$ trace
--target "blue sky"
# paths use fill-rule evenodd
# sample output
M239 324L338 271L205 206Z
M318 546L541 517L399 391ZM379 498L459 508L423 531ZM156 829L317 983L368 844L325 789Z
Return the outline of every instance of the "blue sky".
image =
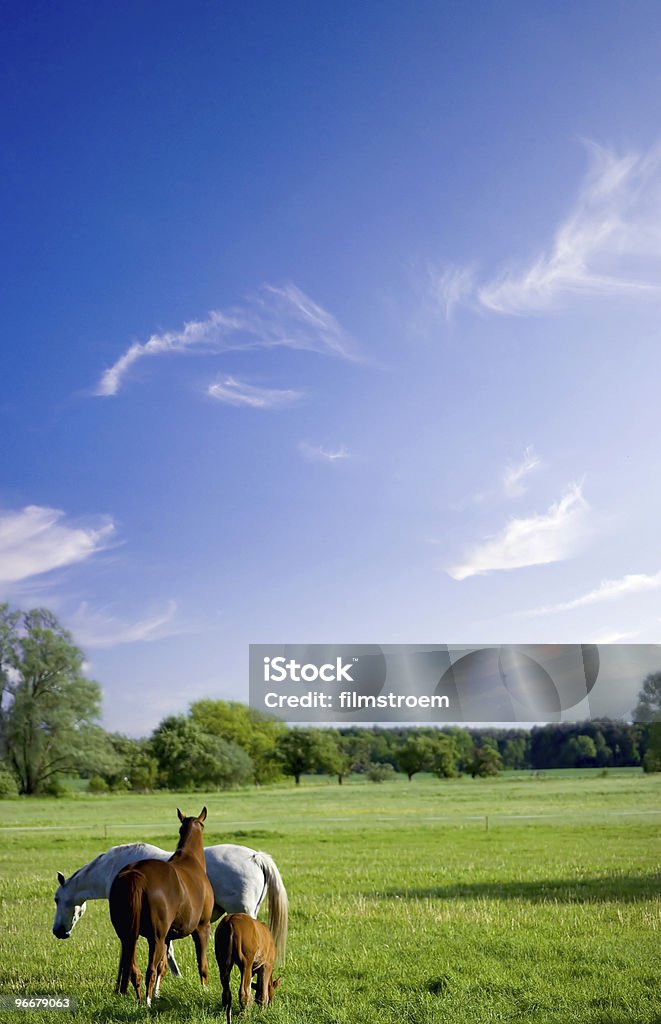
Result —
M247 699L248 643L379 642L661 642L660 462L661 136L659 125L661 14L656 3L336 3L330 8L294 3L120 2L107 8L82 3L14 5L5 15L3 148L5 259L2 280L5 338L1 359L0 596L17 606L50 605L73 632L105 690L105 723L138 734L202 695Z

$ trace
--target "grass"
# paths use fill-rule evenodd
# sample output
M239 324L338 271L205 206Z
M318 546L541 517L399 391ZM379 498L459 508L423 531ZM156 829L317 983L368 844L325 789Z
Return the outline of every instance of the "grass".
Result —
M251 1011L254 1024L363 1024L520 1021L595 1024L661 1024L659 985L661 922L660 852L661 778L632 773L560 773L533 778L530 773L511 774L493 781L463 779L443 782L423 777L377 785L356 781L341 787L324 781L230 794L75 796L70 799L9 801L0 805L0 991L71 993L78 1001L78 1021L138 1022L151 1014L132 999L113 996L119 948L104 901L92 902L69 942L58 942L51 934L56 870L69 873L112 844L144 837L170 847L176 835L176 804L191 814L208 805L207 842L233 841L268 850L277 860L290 894L290 943L283 983L269 1011ZM184 980L167 979L152 1015L163 1024L222 1020L217 969L212 961L210 990L204 993L197 980L191 940L177 944ZM140 961L145 968L147 946L141 941ZM27 1013L27 1022L44 1015Z

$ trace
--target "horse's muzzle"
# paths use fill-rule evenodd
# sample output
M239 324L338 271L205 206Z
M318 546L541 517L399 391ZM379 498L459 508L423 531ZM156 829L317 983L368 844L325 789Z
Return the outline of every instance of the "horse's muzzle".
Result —
M72 933L62 928L53 928L53 933L56 938L61 939L68 939Z

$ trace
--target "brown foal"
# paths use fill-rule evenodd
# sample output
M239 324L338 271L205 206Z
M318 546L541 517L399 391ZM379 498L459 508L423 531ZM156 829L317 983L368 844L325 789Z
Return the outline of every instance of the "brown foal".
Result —
M215 934L215 952L219 968L223 991L221 1004L226 1010L227 1024L231 1024L231 1000L230 977L233 965L237 965L241 972L241 982L239 992L239 1001L242 1009L251 1003L251 980L253 975L257 974L256 999L259 1005L266 1006L272 1001L275 989L281 983L281 978L273 979L273 968L276 957L276 948L269 927L242 912L225 917L220 923Z
M207 815L206 806L198 817L184 817L178 808L177 813L181 824L177 849L168 861L148 859L135 862L120 871L113 882L109 896L110 914L113 925L122 945L122 950L116 986L116 993L126 994L130 981L134 986L139 1002L142 1002L142 977L136 962L136 948L139 935L147 938L149 946L149 962L145 981L147 1004L158 994L161 981L167 969L166 945L173 939L193 935L201 983L206 987L208 979L207 947L210 931L210 921L214 905L214 894L206 873L203 843L203 823Z

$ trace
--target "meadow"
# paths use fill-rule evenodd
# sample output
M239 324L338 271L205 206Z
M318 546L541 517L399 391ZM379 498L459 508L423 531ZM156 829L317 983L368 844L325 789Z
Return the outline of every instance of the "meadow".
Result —
M177 835L176 805L191 814L208 805L206 843L237 842L270 852L278 864L291 898L289 948L281 985L271 1009L250 1011L254 1024L389 1024L443 1022L458 1024L516 1021L598 1024L661 1024L661 777L628 770L608 772L512 773L493 780L401 778L378 785L354 778L341 787L327 779L231 793L91 796L79 793L69 799L24 799L0 803L0 991L7 993L67 993L77 998L77 1021L134 1022L152 1015L163 1024L223 1020L217 966L211 958L209 991L198 985L192 940L176 944L183 980L166 977L160 997L151 1011L113 993L120 948L104 901L89 902L86 915L66 942L51 935L57 869L68 875L111 845L143 838L172 849ZM45 1013L5 1014L7 1020L33 1022ZM146 944L141 940L138 953L144 971Z

